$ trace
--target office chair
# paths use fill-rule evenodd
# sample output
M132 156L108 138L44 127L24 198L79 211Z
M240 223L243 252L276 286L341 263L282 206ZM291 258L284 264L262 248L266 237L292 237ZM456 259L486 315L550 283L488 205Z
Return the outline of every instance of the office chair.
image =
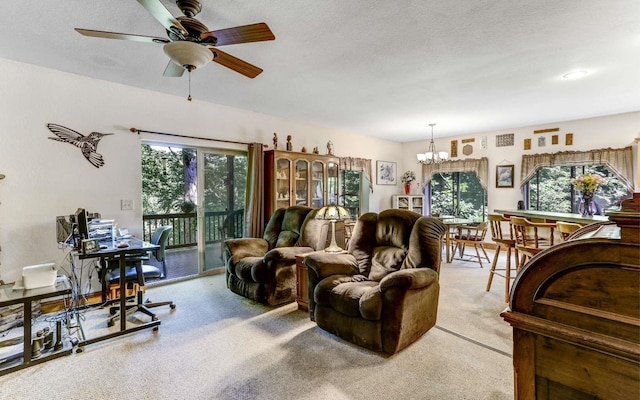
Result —
M157 279L166 277L165 249L170 234L173 228L172 226L161 226L154 233L152 239L152 243L160 246L160 248L151 252L157 260L162 262L163 275L158 267L148 264L144 264L144 260L149 260L148 256L126 257L127 265L125 271L125 283L135 282L138 286L135 303L127 306L126 314L129 315L135 312L139 311L149 316L153 320L157 320L156 315L148 309L156 307L168 305L171 309L175 309L175 305L172 301L152 302L143 302L142 297L146 279ZM117 260L111 262L109 268L104 277L103 284L103 290L107 282L110 286L120 284L120 272ZM110 307L111 317L108 322L108 326L113 326L116 320L120 318L119 311L119 307ZM114 300L113 293L110 300Z
M162 273L156 277L154 272L148 271L145 275L146 279L157 278L163 279L167 277L166 261L165 252L168 241L173 229L173 227L169 225L165 225L157 228L152 237L151 243L160 246L158 249L151 252L156 260L162 263ZM127 263L133 263L137 261L147 261L151 258L148 256L136 257L131 257L127 258Z

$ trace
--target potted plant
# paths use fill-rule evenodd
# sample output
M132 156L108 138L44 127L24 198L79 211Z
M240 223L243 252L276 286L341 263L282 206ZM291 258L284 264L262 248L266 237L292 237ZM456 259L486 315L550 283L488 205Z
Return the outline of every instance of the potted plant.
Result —
M405 194L410 194L411 188L411 183L416 180L415 174L413 171L409 170L407 172L406 170L402 176L402 181L404 185Z

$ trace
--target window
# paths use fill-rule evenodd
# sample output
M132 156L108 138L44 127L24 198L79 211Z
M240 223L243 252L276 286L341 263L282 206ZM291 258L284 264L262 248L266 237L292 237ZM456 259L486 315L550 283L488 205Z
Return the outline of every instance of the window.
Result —
M600 186L593 199L597 210L596 214L603 215L605 210L610 207L619 205L621 201L632 194L619 179L602 165L584 165L580 166L564 166L542 167L537 169L533 177L524 187L525 195L530 209L542 211L547 211L571 213L579 213L580 195L570 183L571 178L586 174L599 174L607 179L607 185Z
M352 221L359 217L361 208L361 190L362 172L351 170L341 170L341 192L339 204L346 208L350 213Z
M449 172L447 173L438 173L434 174L429 186L429 190L431 209L431 214L450 215L471 219L476 222L480 222L486 220L487 210L487 201L486 194L475 172Z

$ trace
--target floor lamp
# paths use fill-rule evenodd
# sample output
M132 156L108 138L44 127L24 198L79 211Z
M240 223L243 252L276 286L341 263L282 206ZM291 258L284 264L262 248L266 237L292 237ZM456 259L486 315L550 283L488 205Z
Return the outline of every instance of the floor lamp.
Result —
M316 219L325 220L329 220L331 223L331 241L329 246L325 248L325 252L335 253L345 251L337 245L335 238L335 222L340 221L347 220L351 218L349 211L342 207L334 204L326 206L320 208L316 215Z

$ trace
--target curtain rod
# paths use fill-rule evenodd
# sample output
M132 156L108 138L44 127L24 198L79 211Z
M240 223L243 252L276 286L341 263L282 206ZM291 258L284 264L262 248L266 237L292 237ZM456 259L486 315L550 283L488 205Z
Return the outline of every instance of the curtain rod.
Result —
M129 129L132 133L136 133L140 136L140 133L148 133L167 136L178 137L192 139L204 140L220 142L236 144L250 145L254 143L228 140L207 138L185 135L170 133L142 130L133 127ZM268 146L263 144L263 148L264 147Z

